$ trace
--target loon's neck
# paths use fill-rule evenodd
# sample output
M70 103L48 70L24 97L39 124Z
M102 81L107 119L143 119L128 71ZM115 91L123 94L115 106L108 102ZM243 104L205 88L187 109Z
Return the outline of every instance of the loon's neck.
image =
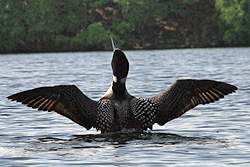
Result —
M106 98L118 100L120 101L121 100L128 99L126 98L132 97L128 92L126 88L126 83L122 83L116 82L113 81L111 85L107 91L103 96L103 98Z
M127 92L126 85L126 83L116 82L113 81L112 86L112 91L114 96L117 97L117 98L126 96Z

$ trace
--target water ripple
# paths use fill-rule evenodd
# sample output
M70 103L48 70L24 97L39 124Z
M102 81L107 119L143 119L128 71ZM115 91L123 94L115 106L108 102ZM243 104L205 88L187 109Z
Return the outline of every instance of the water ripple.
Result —
M130 62L130 69L127 86L130 93L137 96L151 96L165 89L177 79L184 78L211 79L220 80L237 85L240 89L235 93L216 103L197 107L180 118L172 121L163 126L154 125L155 130L143 133L120 133L104 135L97 133L93 128L89 131L54 113L40 112L9 101L5 97L16 92L41 86L63 84L76 84L86 95L97 100L101 97L110 85L112 73L110 64L111 52L62 53L50 54L29 54L0 56L0 93L0 165L5 166L68 166L77 165L100 166L212 166L250 166L250 130L250 101L249 97L250 89L250 48L218 48L216 49L194 49L139 51L126 51Z

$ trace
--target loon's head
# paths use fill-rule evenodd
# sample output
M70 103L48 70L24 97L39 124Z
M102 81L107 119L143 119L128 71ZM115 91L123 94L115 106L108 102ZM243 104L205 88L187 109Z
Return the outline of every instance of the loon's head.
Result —
M111 64L113 72L113 83L120 84L125 84L129 69L129 63L124 52L120 49L115 46L114 42L112 37L109 38L111 38L111 42L113 50L113 56Z
M115 96L119 98L122 97L127 94L126 85L126 79L128 74L129 68L129 63L124 52L120 49L116 47L115 47L113 39L112 40L112 36L111 39L113 50L113 56L111 64L113 73L113 78L112 89Z
M113 56L111 64L113 72L113 82L117 83L118 85L119 83L121 84L125 83L128 73L129 69L129 63L124 52L121 50L117 48L116 48L113 53Z

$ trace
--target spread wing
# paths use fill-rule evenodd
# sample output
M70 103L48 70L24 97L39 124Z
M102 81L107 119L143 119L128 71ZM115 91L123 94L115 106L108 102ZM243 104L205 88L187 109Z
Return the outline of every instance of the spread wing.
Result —
M14 101L21 102L29 107L36 108L39 110L48 111L54 111L61 115L65 116L78 124L88 129L89 129L94 125L96 118L96 112L98 103L96 101L92 100L86 96L74 85L57 85L59 86L47 87L42 87L29 90L14 94L6 98L13 100Z
M160 125L164 125L167 122L180 116L189 110L200 104L206 104L214 102L233 92L238 89L235 86L222 82L210 80L198 80L189 79L185 80L178 80L166 91L159 95L149 98L156 106L159 112L156 122Z

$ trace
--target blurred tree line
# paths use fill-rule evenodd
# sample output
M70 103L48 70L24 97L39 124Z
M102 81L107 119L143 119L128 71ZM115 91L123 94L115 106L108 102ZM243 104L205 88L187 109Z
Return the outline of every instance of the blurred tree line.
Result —
M234 46L250 46L250 1L248 0L216 0L216 7L219 13L219 23L220 29L223 33L224 34L223 38L226 43L231 45Z
M130 49L134 49L143 48L148 49L194 47L235 46L249 46L250 36L250 1L248 0L142 0L138 1L132 0L34 0L0 0L0 52L36 52L51 51L110 50L110 34L117 42L119 47Z

